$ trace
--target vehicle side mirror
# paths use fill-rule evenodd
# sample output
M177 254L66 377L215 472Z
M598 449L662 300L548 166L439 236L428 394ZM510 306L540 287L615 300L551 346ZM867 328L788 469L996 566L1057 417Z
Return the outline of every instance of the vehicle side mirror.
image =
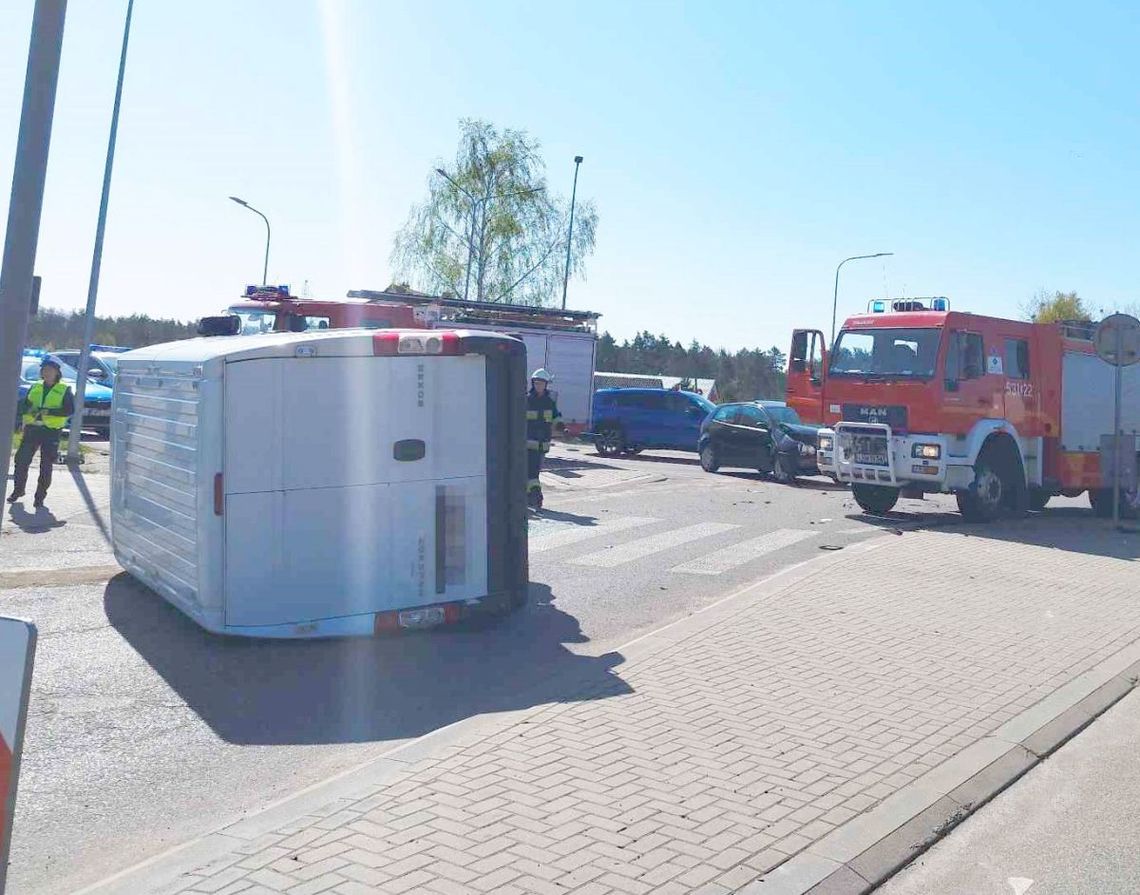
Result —
M197 327L197 334L201 336L226 336L237 335L241 329L241 320L237 315L226 315L210 316L201 318Z
M104 371L98 368L92 368L88 370L87 377L91 379L101 380L107 377Z

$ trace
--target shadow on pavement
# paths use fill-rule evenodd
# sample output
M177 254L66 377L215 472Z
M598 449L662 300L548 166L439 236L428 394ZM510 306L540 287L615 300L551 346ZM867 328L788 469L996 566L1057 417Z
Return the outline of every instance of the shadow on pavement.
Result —
M671 456L656 454L650 454L642 452L635 455L624 455L623 459L634 461L639 461L679 465L687 465L694 466L699 465L699 458L695 455L682 457L680 456Z
M472 715L520 709L549 702L604 698L632 691L612 670L624 660L615 652L596 657L573 654L563 644L587 642L576 619L556 607L549 586L531 583L529 606L507 618L482 620L435 631L370 639L314 640L257 640L211 635L127 574L111 579L104 593L104 606L111 624L221 739L232 743L258 745L388 741L418 736Z
M858 512L846 514L848 519L903 534L908 530L941 529L972 537L1127 560L1140 560L1140 533L1115 531L1110 521L1097 518L1090 508L1068 505L1028 513L1023 519L1005 519L987 523L967 523L958 513L893 511L885 516L873 516Z
M107 523L94 500L82 471L74 466L69 466L68 470L76 487L80 494L89 515L97 527L105 541L110 544L111 539Z
M600 462L593 458L599 455L585 455L585 456L569 458L565 457L554 457L548 456L543 459L542 471L560 474L565 471L581 469L605 469L612 470L624 468Z
M537 518L570 523L579 526L595 526L599 523L597 517L593 516L576 514L563 511L559 511L543 508Z
M66 520L60 520L46 507L35 509L29 513L24 506L24 497L8 506L9 517L14 524L24 532L30 534L36 534L43 533L57 529L67 524Z

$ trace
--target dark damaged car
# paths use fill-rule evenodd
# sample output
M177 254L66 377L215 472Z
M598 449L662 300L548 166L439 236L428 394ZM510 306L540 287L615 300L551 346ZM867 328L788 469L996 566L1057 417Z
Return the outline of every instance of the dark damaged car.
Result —
M702 469L714 473L721 467L738 467L756 470L779 481L792 482L798 476L819 474L816 458L819 426L803 424L794 409L779 401L756 401L720 405L703 423L698 447Z

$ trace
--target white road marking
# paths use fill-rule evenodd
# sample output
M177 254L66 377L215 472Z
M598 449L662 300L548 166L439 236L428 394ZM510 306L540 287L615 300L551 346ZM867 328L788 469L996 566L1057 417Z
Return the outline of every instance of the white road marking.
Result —
M570 560L573 564L607 568L640 559L682 544L740 528L733 524L706 522L664 532Z
M685 573L707 575L716 575L753 561L763 556L817 535L815 531L780 529L730 546L674 567L670 571Z
M594 525L571 525L547 534L539 534L529 540L529 552L533 554L568 545L602 535L623 531L658 522L656 518L629 516L603 520Z
M1010 877L1007 881L1013 889L1015 895L1024 895L1034 883L1033 879L1017 877Z

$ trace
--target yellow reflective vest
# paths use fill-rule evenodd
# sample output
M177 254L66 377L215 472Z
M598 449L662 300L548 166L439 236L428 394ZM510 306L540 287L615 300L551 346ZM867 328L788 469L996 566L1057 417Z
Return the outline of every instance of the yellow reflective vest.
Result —
M25 398L26 408L22 418L25 426L36 425L55 430L61 430L68 419L65 415L47 415L42 411L63 410L65 398L70 387L61 381L45 391L44 382L35 383L29 390Z

